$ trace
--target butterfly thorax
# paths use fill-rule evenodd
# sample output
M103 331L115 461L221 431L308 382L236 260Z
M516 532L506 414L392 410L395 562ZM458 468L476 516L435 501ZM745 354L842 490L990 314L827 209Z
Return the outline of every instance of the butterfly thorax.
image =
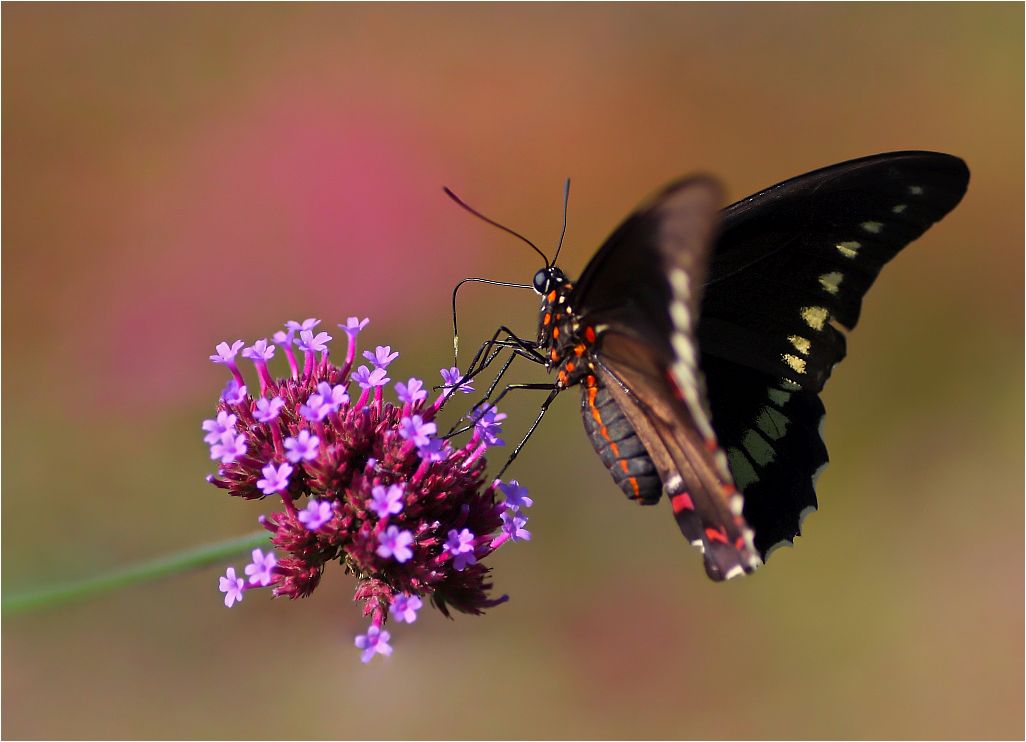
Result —
M551 267L544 269L545 284L541 285L542 270L536 277L536 288L543 288L539 319L538 342L547 359L546 366L549 371L557 371L557 387L564 389L581 383L589 373L589 352L596 340L596 333L593 327L581 325L571 303L573 285L559 268Z

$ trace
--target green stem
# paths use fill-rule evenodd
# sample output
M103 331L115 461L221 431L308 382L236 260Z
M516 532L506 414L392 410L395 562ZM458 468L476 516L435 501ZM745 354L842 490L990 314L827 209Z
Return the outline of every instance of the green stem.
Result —
M106 574L74 582L2 598L2 612L4 616L35 610L43 609L86 598L105 592L154 580L191 569L221 562L243 551L269 543L268 531L261 531L246 536L206 545Z

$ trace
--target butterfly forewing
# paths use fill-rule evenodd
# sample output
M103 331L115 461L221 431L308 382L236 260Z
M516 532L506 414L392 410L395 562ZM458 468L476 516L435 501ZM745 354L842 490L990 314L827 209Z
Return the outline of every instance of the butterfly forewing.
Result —
M817 506L813 480L827 462L827 453L818 431L824 409L817 395L847 350L841 327L852 329L857 322L863 297L885 263L957 204L967 188L968 170L960 159L937 153L904 152L874 156L826 168L776 185L725 209L722 229L710 267L698 331L702 367L706 375L713 423L738 485L745 494L744 515L756 533L755 543L764 556L776 545L792 541L799 532L802 516Z

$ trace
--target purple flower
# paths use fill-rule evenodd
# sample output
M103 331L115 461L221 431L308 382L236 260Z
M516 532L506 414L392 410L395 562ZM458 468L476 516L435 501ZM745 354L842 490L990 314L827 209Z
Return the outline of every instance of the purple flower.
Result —
M498 437L502 430L502 421L508 416L503 413L499 413L494 405L490 405L482 412L475 413L473 416L476 433L480 436L485 444L489 446L501 446L505 444L502 439Z
M386 656L390 656L392 652L392 648L388 643L390 639L390 633L381 629L375 625L371 625L368 630L366 635L358 635L355 639L355 646L363 651L361 655L361 661L365 664L371 661L375 654L381 654Z
M376 550L377 555L384 559L393 558L401 564L413 558L413 551L409 548L413 541L413 534L407 530L401 530L396 526L389 526L384 532L378 534L379 545Z
M443 388L450 389L459 382L463 375L458 368L454 366L447 370L443 368L440 372L443 382ZM474 391L471 381L468 380L458 387L458 391L465 393L470 393Z
M514 541L531 540L531 533L524 528L527 521L527 517L518 511L512 510L506 510L501 515L503 531Z
M315 336L311 330L302 330L300 333L300 340L296 343L301 349L308 353L317 352L322 352L327 350L327 343L333 338L324 332L320 332Z
M414 405L426 399L428 393L423 388L423 382L416 378L410 378L407 384L400 382L395 384L396 391L399 400L406 404Z
M438 462L444 460L448 455L448 451L444 440L437 438L431 438L426 444L418 447L418 455L422 460L430 462Z
M333 387L326 382L320 382L317 387L317 392L325 403L329 405L333 411L337 411L341 405L348 403L350 401L344 385L338 384Z
M331 503L327 501L320 501L315 499L311 499L304 510L299 513L298 517L301 523L310 531L316 531L333 518L334 511Z
M403 508L403 499L404 491L402 486L398 485L392 485L387 488L379 485L372 488L372 501L370 507L381 519L390 514L398 514Z
M275 350L275 345L269 345L266 339L262 339L255 342L252 346L245 348L242 352L243 357L256 361L268 361L273 357Z
M241 340L236 340L230 347L227 342L221 342L216 347L217 353L209 357L215 363L229 365L234 364L234 360L240 349L245 343Z
M246 437L242 434L236 434L234 430L228 430L223 433L218 441L211 446L210 451L210 455L211 459L219 459L223 465L232 463L239 457L243 456L247 450Z
M414 623L417 617L417 612L422 606L422 602L420 598L416 596L409 596L402 593L394 595L391 602L390 611L391 615L397 622L401 623L405 622L409 624Z
M291 320L287 321L285 327L293 333L297 332L313 330L316 326L320 324L320 320L313 318L307 318L302 323Z
M272 422L279 414L285 403L280 397L275 397L269 400L265 398L259 399L256 404L256 409L253 414L255 419L259 422L266 423Z
M237 418L235 415L223 410L218 413L216 420L204 420L201 428L209 433L204 438L205 443L212 444L217 443L221 438L223 434L229 431L234 431Z
M282 463L279 467L275 467L274 462L269 462L262 469L263 478L257 481L257 485L265 495L271 495L287 488L289 481L289 476L293 471L293 467L287 463Z
M390 381L384 368L375 368L372 372L366 365L361 365L352 375L352 379L360 385L364 389L368 389L374 387L382 387Z
M234 567L228 567L225 575L219 578L219 591L225 594L224 602L226 607L232 607L234 603L242 601L245 582L242 578L237 577Z
M361 320L354 316L352 317L348 317L345 325L341 324L337 325L344 330L353 340L358 335L360 331L366 327L369 322L368 317Z
M311 499L304 510L300 511L298 515L298 519L308 530L315 531L331 520L334 514L334 509L331 502Z
M250 585L257 585L266 586L270 585L273 579L273 570L277 562L277 559L273 551L265 555L260 548L252 550L252 562L245 567L245 573L249 578Z
M320 440L318 436L310 434L309 430L301 430L296 437L289 437L285 439L284 444L286 451L286 456L290 462L295 463L302 461L310 461L316 459Z
M294 341L295 330L290 329L287 333L283 331L277 331L272 338L275 344L279 346L286 347L293 345Z
M309 396L306 403L300 406L300 413L303 418L311 422L316 422L324 419L332 410L332 405L323 396L318 393L314 393Z
M241 385L237 380L233 378L228 381L221 394L221 399L227 403L235 405L240 404L246 399L247 393L247 389L245 385Z
M432 422L425 422L421 415L412 415L414 416L402 418L399 428L399 434L404 440L412 441L417 447L429 445L430 436L435 434L437 430L436 424Z
M362 355L377 367L383 369L387 367L400 354L397 352L391 352L391 346L377 346L375 352L365 351Z
M458 532L454 529L449 531L447 540L442 549L453 556L453 566L458 571L463 571L465 567L476 563L474 542L475 536L469 529L465 528Z
M511 509L518 510L522 507L529 507L533 505L533 499L527 496L528 492L527 488L520 485L517 480L512 480L507 483L499 483L498 487L505 497L505 504L507 509Z

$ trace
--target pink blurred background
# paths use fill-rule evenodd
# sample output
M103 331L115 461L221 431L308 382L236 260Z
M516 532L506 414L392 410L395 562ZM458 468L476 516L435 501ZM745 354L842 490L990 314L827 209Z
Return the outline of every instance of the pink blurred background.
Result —
M340 569L309 600L289 603L255 595L226 612L216 591L217 568L3 623L3 736L10 738L583 737L1021 737L1023 733L1023 7L1011 4L389 5L18 5L3 6L3 465L4 593L93 574L151 556L251 531L259 506L230 500L202 480L210 468L200 428L225 377L206 358L220 339L266 337L286 319L371 315L367 341L399 347L398 374L430 376L450 358L449 292L461 276L528 281L539 262L530 250L459 212L440 192L443 184L548 248L558 236L561 180L574 177L564 267L573 275L636 202L669 179L698 169L718 174L734 198L817 166L889 149L935 149L961 155L974 173L964 204L883 272L827 392L825 434L834 462L819 482L821 510L806 523L806 535L751 579L714 586L666 512L630 506L607 477L581 430L574 397L562 399L512 472L532 488L534 541L497 556L495 581L513 599L483 618L427 616L395 634L396 656L363 668L350 641L362 624ZM531 335L537 302L526 292L468 286L462 303L464 348L503 321ZM525 428L537 402L510 405L510 432Z

